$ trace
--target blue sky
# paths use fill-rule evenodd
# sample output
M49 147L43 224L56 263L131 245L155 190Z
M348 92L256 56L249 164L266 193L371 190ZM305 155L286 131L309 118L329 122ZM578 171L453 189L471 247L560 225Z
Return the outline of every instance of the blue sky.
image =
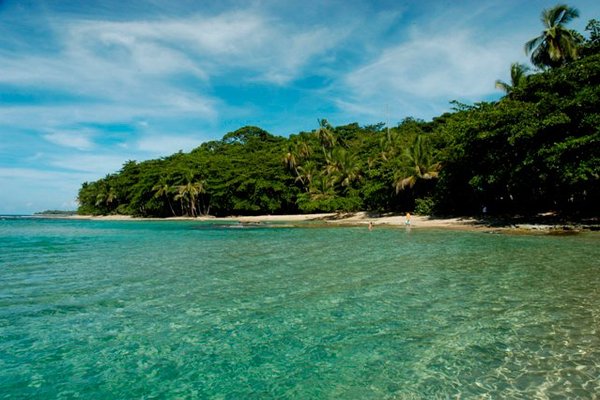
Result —
M257 125L278 136L316 128L318 118L327 118L332 124L388 122L392 126L408 116L427 120L449 109L449 100L468 102L497 99L500 94L493 86L496 79L508 80L510 62L526 62L522 44L541 33L540 12L557 2L508 0L484 1L349 1L184 1L170 0L124 1L0 0L0 214L29 213L46 209L75 209L79 185L117 171L125 161L157 158L181 150L187 151L245 125ZM582 32L589 18L600 19L600 1L576 0L567 3L579 9L581 17L569 26Z

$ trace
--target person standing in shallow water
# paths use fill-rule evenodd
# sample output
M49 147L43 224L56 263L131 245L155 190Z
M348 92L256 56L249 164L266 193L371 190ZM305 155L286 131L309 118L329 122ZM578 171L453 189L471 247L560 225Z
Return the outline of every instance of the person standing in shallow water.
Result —
M407 212L405 218L405 224L406 226L410 226L411 222L411 216L409 212Z
M368 228L369 231L372 231L373 229L373 225L372 221L369 221Z

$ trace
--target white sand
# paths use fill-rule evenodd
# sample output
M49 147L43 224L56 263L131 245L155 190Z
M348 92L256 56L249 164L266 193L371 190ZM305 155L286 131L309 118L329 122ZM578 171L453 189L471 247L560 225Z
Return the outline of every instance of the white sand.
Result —
M81 216L79 215L68 217L74 219L115 220L121 221L128 220L149 220L172 221L190 220L194 221L237 221L245 223L274 222L295 222L318 221L329 224L338 225L368 225L370 221L374 226L380 225L399 226L405 226L406 215L397 215L387 214L380 216L371 215L365 212L339 214L333 213L307 214L280 215L240 216L219 217L218 218L210 216L193 218L189 217L149 218L134 218L130 216L117 215L99 216ZM462 229L485 229L486 227L478 223L478 220L471 218L450 218L440 219L423 216L418 216L412 215L410 219L410 224L411 228L439 228Z
M475 229L479 227L477 220L472 218L447 218L443 219L426 216L420 216L410 215L410 226L416 228L443 228L466 229ZM358 212L345 218L338 219L328 222L342 224L367 224L371 221L374 226L381 225L405 226L406 219L406 215L396 215L370 216L365 212Z

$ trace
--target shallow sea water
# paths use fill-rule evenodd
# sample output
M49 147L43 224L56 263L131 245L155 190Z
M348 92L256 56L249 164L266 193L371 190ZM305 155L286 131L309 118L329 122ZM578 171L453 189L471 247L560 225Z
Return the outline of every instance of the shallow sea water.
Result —
M244 227L193 222L71 221L36 219L0 219L0 399L43 398L85 398L346 399L525 398L538 399L597 398L600 391L600 235L592 233L560 237L396 228L314 227Z

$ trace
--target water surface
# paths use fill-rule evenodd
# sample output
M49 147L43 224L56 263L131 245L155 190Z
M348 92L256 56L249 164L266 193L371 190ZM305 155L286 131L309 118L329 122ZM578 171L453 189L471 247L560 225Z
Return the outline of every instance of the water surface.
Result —
M381 229L326 227L288 228L220 226L195 222L73 221L34 219L8 219L0 221L0 398L211 398L234 399L271 398L309 399L476 398L591 398L600 391L600 235L592 233L566 237L501 235L483 233L395 228Z

